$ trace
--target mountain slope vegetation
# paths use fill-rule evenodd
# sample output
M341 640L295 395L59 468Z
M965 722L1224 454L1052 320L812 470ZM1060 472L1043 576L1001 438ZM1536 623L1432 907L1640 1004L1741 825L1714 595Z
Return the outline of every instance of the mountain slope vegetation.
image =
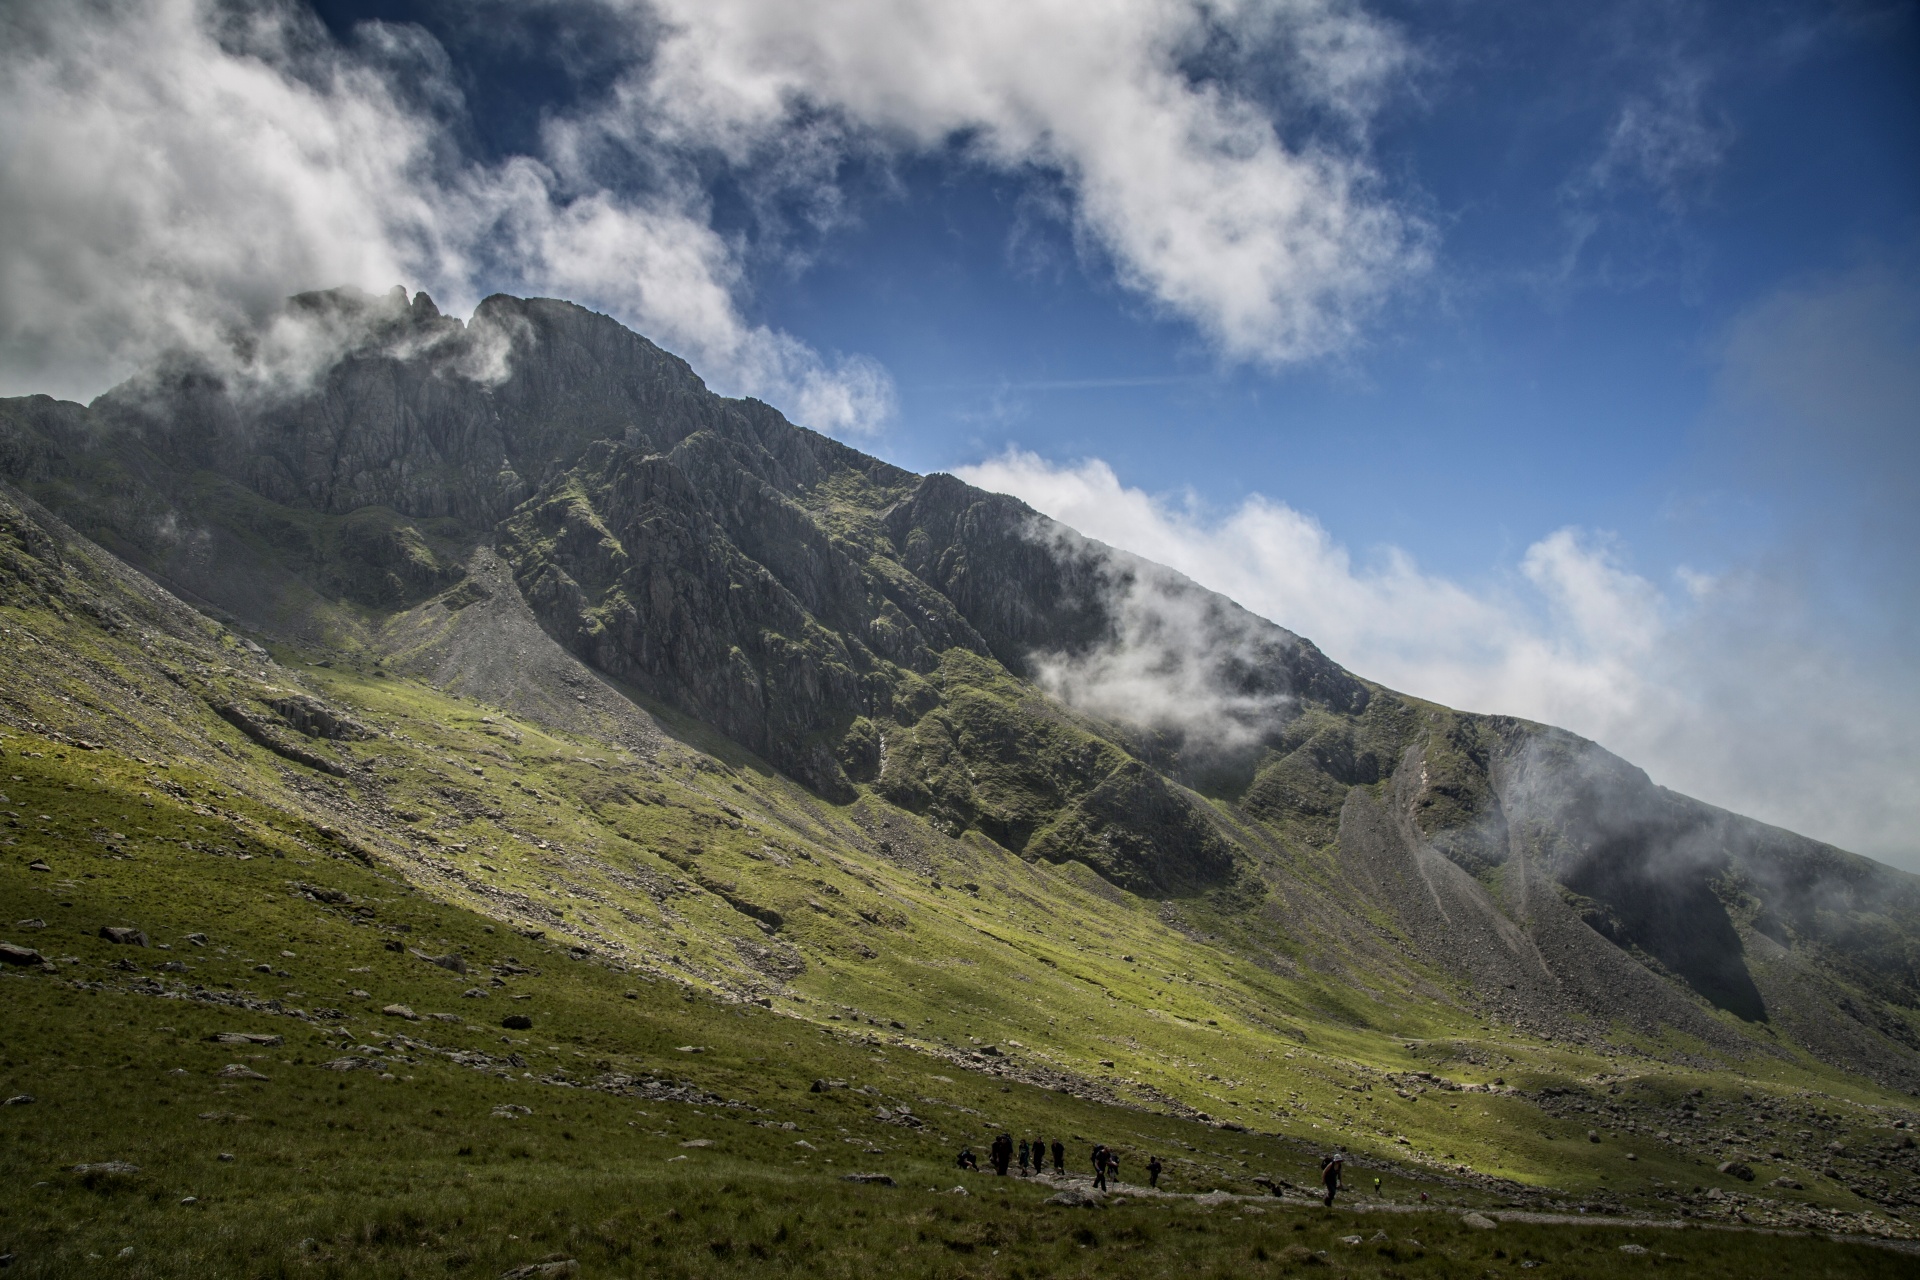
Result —
M707 389L681 360L568 303L489 298L468 325L423 297L313 294L294 313L350 336L306 383L268 390L189 361L163 366L83 407L40 397L0 402L6 940L34 957L7 969L9 1161L43 1171L122 1158L148 1172L64 1175L29 1221L43 1275L95 1249L113 1212L86 1219L81 1205L132 1204L190 1268L198 1244L158 1223L182 1195L237 1215L248 1197L310 1195L307 1257L347 1270L441 1257L452 1270L538 1260L449 1221L468 1175L551 1205L607 1203L605 1236L583 1218L504 1234L600 1250L686 1250L683 1233L614 1209L619 1180L644 1166L654 1197L811 1204L842 1172L880 1170L908 1185L951 1186L953 1154L1004 1129L1122 1145L1130 1181L1150 1150L1182 1192L1314 1181L1311 1156L1343 1143L1384 1180L1382 1200L1661 1212L1902 1235L1920 1199L1920 879L1656 787L1640 770L1563 731L1503 717L1462 714L1370 683L1308 642L1171 573L947 476L918 477ZM287 1177L249 1193L205 1158L205 1134L247 1134L264 1162L340 1138L370 1172L413 1159L420 1226L350 1224ZM1005 1217L1009 1263L1040 1267L1049 1217L1021 1183ZM115 1096L155 1117L136 1140L84 1116L87 1096ZM214 1066L220 1028L283 1036L271 1053ZM876 1188L848 1188L826 1213L852 1232ZM1268 1247L1237 1225L1193 1256ZM808 1254L813 1270L854 1266L850 1252Z

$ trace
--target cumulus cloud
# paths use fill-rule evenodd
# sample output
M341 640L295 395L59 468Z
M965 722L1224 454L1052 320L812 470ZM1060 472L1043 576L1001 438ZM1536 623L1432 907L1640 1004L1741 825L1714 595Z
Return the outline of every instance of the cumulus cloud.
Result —
M942 4L868 0L813 7L756 0L657 0L669 33L622 97L630 117L683 145L708 147L741 166L790 152L789 140L804 136L821 165L812 180L831 185L831 166L852 148L925 152L957 145L972 162L1005 171L1043 171L1062 184L1074 230L1132 291L1198 326L1228 359L1278 363L1319 356L1347 345L1379 297L1425 263L1424 229L1381 196L1364 148L1365 124L1410 54L1392 29L1345 0L965 0ZM1257 101L1231 74L1251 60L1282 69L1280 103ZM1309 119L1338 122L1315 133L1305 128Z
M334 41L307 11L288 3L220 4L207 0L23 0L0 15L0 285L0 381L8 392L46 391L85 397L171 348L226 352L235 334L270 325L288 293L343 283L379 290L399 280L425 287L459 310L493 289L558 293L608 310L696 362L723 390L780 400L811 426L844 431L867 430L891 414L892 384L870 361L828 361L796 339L743 318L745 283L738 247L714 229L700 190L672 181L641 190L589 184L563 153L476 162L457 146L463 102L442 50L418 28L367 23L350 46Z
M1911 731L1920 703L1911 675L1897 666L1862 666L1835 648L1809 598L1757 573L1683 574L1664 586L1631 571L1618 544L1591 533L1565 528L1537 541L1499 581L1471 586L1426 572L1397 547L1361 563L1311 516L1257 495L1222 516L1123 485L1104 461L1057 465L1016 450L959 473L975 485L1012 494L1087 535L1168 566L1313 640L1350 670L1410 693L1469 710L1517 715L1570 728L1647 768L1657 781L1723 806L1908 866L1920 865L1912 832L1920 822L1920 747ZM1109 658L1093 674L1148 680L1164 667L1164 639ZM1069 698L1081 690L1065 680L1057 688Z

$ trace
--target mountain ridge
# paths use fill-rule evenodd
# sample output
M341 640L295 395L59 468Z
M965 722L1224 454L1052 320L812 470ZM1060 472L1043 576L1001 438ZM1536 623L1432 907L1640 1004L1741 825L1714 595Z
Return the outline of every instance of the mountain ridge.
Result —
M264 752L280 774L250 784L302 805L423 886L652 971L815 1018L823 997L879 1015L926 975L1001 965L989 986L1054 980L1069 955L1053 932L1102 930L1200 966L1255 1057L1297 1033L1391 1055L1422 1018L1510 1038L1501 1049L1460 1042L1456 1063L1568 1052L1674 1070L1839 1072L1912 1097L1920 1077L1920 879L1667 791L1591 742L1528 721L1455 712L1347 673L1308 641L1183 578L947 475L917 476L787 422L768 405L713 396L688 365L605 317L560 301L488 298L465 326L424 299L334 293L295 300L351 338L298 394L260 394L205 367L160 368L82 407L34 397L0 403L0 477L9 487L8 602L18 609L54 609L45 560L71 529L225 626L218 650L127 681L193 695L173 713L208 762ZM464 700L499 711L457 717L471 762L542 732L602 741L621 758L530 798L477 764L416 788L382 763L401 733L426 740L408 698L444 717ZM1206 1076L1140 1061L1108 1084L1091 1043L1054 1054L1077 1087L1217 1117L1231 1103ZM1172 1023L1117 949L1080 978L1123 1040ZM124 712L127 750L148 750L161 728L97 672L63 675ZM16 683L4 713L16 730L71 713ZM299 697L388 736L362 742L317 735ZM513 807L581 825L543 872L552 840ZM127 624L99 622L101 654L134 671ZM1519 1177L1549 1157L1509 1146L1495 1163ZM965 1042L951 1023L921 1050Z

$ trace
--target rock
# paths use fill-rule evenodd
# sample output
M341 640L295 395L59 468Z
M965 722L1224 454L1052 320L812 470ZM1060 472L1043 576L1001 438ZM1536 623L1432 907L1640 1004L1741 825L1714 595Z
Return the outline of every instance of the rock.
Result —
M419 1016L408 1006L396 1003L383 1006L381 1012L387 1015L413 1021L419 1020Z
M32 1105L36 1100L35 1096L30 1094L21 1094L11 1096L0 1102L0 1106Z
M1804 1185L1790 1176L1783 1175L1773 1179L1772 1185L1790 1190L1805 1190Z
M1352 1246L1357 1246L1364 1243L1363 1237L1356 1235L1351 1235L1340 1237L1340 1242Z
M1599 1143L1601 1140L1599 1133L1595 1130L1590 1129L1587 1134L1587 1138L1590 1143Z
M503 1018L501 1024L503 1028L511 1030L531 1030L534 1022L530 1016L523 1014L510 1014Z
M192 1196L183 1197L179 1202L181 1206L191 1206L198 1203L197 1197Z
M98 936L114 944L144 947L148 945L147 935L140 929L129 927L103 926L100 930Z
M413 949L410 954L429 963L464 976L469 971L465 959L456 954L432 955Z
M1648 1251L1645 1247L1637 1244L1630 1243L1619 1246L1619 1252L1630 1255L1645 1255Z
M51 868L47 863L41 860L34 860L28 864L28 870L38 872L50 872Z
M714 1145L713 1140L701 1138L682 1141L679 1145L683 1148L707 1148Z
M372 1069L379 1065L376 1061L365 1057L349 1055L331 1060L321 1065L323 1069L338 1071L348 1071L362 1069Z
M895 1180L889 1175L878 1173L850 1173L842 1176L842 1181L865 1184L892 1187L896 1185Z
M1721 1173L1749 1183L1754 1180L1755 1174L1749 1166L1736 1161L1726 1161L1717 1166L1717 1171Z
M533 1114L531 1108L520 1104L502 1103L492 1108L490 1115L495 1118L515 1119Z
M1097 1189L1075 1185L1063 1189L1043 1202L1049 1205L1056 1205L1070 1207L1102 1207L1106 1196Z
M72 1170L80 1175L130 1176L140 1174L140 1168L128 1162L115 1160L95 1163L84 1163L75 1165Z
M1484 1230L1497 1228L1498 1224L1494 1219L1477 1212L1469 1212L1461 1216L1462 1224L1475 1229Z
M267 1047L278 1046L284 1044L284 1037L277 1034L236 1032L228 1031L215 1033L208 1037L209 1042L232 1045L243 1045Z
M47 923L44 919L35 917L16 921L16 927L23 929L43 929L47 927Z
M463 998L485 998L489 996L489 992L482 988L475 987L467 989L463 994Z
M229 1152L222 1152L217 1155L217 1161L225 1163L230 1163L235 1162L236 1158L234 1154Z
M241 1064L230 1064L216 1073L216 1078L238 1080L268 1081L268 1077Z
M576 1274L578 1270L578 1262L573 1259L557 1258L541 1262L524 1265L502 1273L501 1280L539 1280L539 1278L569 1276Z
M36 950L8 942L0 942L0 963L11 965L43 965L48 963L43 955Z
M187 941L196 946L205 947L208 943L208 938L205 933L195 932L184 935Z
M1214 1207L1232 1202L1234 1198L1231 1193L1217 1189L1194 1197L1194 1203L1209 1207Z

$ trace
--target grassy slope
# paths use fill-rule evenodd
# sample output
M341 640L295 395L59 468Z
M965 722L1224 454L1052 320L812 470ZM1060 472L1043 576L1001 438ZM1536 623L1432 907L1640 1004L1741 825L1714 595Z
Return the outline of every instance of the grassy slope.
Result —
M930 1268L999 1232L1007 1267L1103 1266L1101 1248L1142 1248L1160 1265L1234 1265L1253 1249L1282 1247L1273 1222L1157 1207L1102 1218L1095 1247L1034 1207L1033 1187L1006 1188L1009 1207L841 1187L828 1173L881 1167L911 1188L951 1185L950 1152L1001 1128L1117 1143L1137 1171L1147 1150L1171 1156L1171 1186L1250 1189L1254 1172L1309 1182L1310 1148L1336 1138L1380 1158L1389 1197L1493 1203L1517 1188L1434 1181L1433 1169L1464 1164L1583 1199L1605 1190L1619 1203L1716 1179L1699 1152L1610 1131L1598 1148L1582 1140L1589 1118L1548 1116L1527 1097L1438 1090L1405 1074L1420 1069L1461 1083L1574 1084L1599 1101L1609 1079L1642 1093L1820 1090L1847 1142L1877 1142L1886 1099L1804 1063L1741 1081L1513 1041L1400 990L1362 999L1303 965L1284 976L1192 939L1193 924L1069 866L1029 865L979 837L955 841L874 800L829 807L739 754L670 741L640 759L350 664L269 666L211 624L72 608L80 593L0 608L6 696L4 909L5 936L58 958L57 974L8 970L3 1090L40 1099L5 1111L7 1229L27 1275L135 1243L138 1264L166 1275L202 1259L274 1258L309 1235L347 1273L408 1266L412 1250L480 1272L554 1248L601 1257L724 1239L772 1249L781 1224L815 1270L851 1269L877 1230ZM298 686L349 709L383 736L316 749L357 765L343 782L282 762L206 711L206 698ZM395 1080L318 1065L396 1032L442 1048L523 1058L505 1077L408 1048ZM562 1070L577 1084L609 1074L671 1076L763 1112L638 1100L539 1082ZM1434 1264L1485 1255L1494 1245L1421 1220ZM750 968L739 942L799 957L807 968L782 989ZM461 996L508 954L541 970L476 999ZM1806 1207L1861 1208L1843 1188L1799 1166ZM283 1033L284 1046L242 1050L205 1041L218 1029ZM135 1178L88 1179L56 1170L112 1158L142 1166ZM104 923L145 928L154 948L116 948L94 936ZM873 1108L906 1102L928 1118L920 1133L877 1121ZM464 979L382 944L469 957ZM280 1000L281 1012L176 998L200 985L213 1000ZM1268 1132L1239 1134L1180 1117L1198 1109ZM391 1001L456 1019L408 1022L376 1012ZM260 1070L270 1083L224 1082L212 1073L233 1062ZM881 1094L803 1091L813 1078L843 1079ZM727 898L780 913L776 939ZM532 1012L533 1033L503 1032L506 1010ZM1545 1233L1537 1248L1574 1249L1585 1236ZM308 898L296 883L347 894L345 904ZM490 1116L502 1101L533 1109L520 1121ZM774 991L771 1011L736 1000ZM1101 1106L1107 1096L1169 1113Z

